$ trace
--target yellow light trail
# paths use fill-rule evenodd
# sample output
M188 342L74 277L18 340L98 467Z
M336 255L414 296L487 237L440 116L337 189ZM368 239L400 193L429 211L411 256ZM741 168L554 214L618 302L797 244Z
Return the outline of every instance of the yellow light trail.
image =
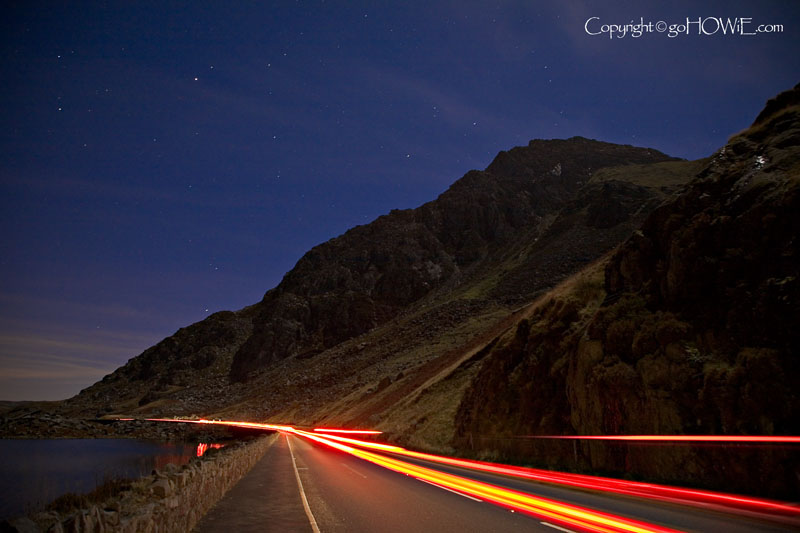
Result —
M438 471L343 444L324 435L293 429L293 433L340 450L388 469L405 474L472 496L512 509L517 510L585 531L608 533L628 532L633 533L664 533L677 531L656 525L621 517L528 494Z
M242 421L160 419L147 419L154 421L205 424L279 431L300 435L342 450L379 465L464 492L469 490L455 488L456 484L466 482L468 486L479 487L481 483L454 475L446 484L435 480L440 476L453 476L367 451L362 448L470 469L569 486L636 496L655 500L676 502L692 505L719 505L731 510L747 510L788 516L795 520L800 514L800 508L786 503L739 495L692 489L579 474L573 474L442 456L411 451L401 447L372 441L365 441L333 434L304 431L289 425L258 423ZM480 497L512 508L514 499L507 494L499 495L486 488L480 488ZM335 432L367 432L372 430L335 430ZM412 473L418 469L425 473L425 477ZM520 510L533 513L530 509L521 506ZM647 531L671 531L663 528ZM594 531L606 531L601 529L590 529ZM522 493L514 493L531 498ZM627 529L613 531L633 531ZM572 524L576 527L589 527ZM501 491L509 490L497 487ZM649 527L659 527L645 524Z

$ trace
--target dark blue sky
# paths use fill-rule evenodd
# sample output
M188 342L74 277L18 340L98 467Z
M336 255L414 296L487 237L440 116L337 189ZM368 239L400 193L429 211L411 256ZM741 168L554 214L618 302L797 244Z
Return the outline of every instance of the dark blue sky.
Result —
M799 4L781 1L739 2L594 2L482 1L368 2L311 0L270 2L125 2L74 5L25 1L6 8L0 27L0 121L0 399L58 399L70 396L174 331L220 309L237 309L259 300L307 249L394 208L414 207L434 198L469 169L486 167L497 152L536 138L587 137L656 148L671 155L694 159L709 154L753 120L766 99L800 81ZM646 34L637 39L587 35L583 24L595 15L597 25L638 20L678 23L701 17L752 17L754 24L784 24L784 33L726 36Z

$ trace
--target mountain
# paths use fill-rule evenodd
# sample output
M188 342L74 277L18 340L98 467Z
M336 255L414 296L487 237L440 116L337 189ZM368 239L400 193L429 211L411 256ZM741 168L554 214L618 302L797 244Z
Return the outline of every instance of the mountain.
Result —
M260 303L252 334L236 353L231 370L232 379L245 379L248 373L291 355L320 352L387 322L405 308L433 291L457 286L470 276L470 272L520 239L542 231L548 216L554 216L568 203L594 170L613 165L664 161L670 159L658 152L574 138L566 141L533 141L526 147L500 153L486 170L469 172L436 200L413 210L394 211L365 226L360 226L309 251L273 290L269 291ZM620 212L620 219L610 221L614 226L628 217Z
M683 161L653 150L586 139L540 140L500 153L484 171L470 171L437 198L415 209L397 210L311 249L261 301L241 310L220 312L176 332L71 399L52 407L62 417L192 415L268 420L299 424L334 424L377 427L392 441L428 450L653 479L784 496L797 492L800 475L785 449L733 456L715 447L644 448L538 440L536 436L637 433L790 434L798 433L798 278L798 177L800 173L800 89L796 87L770 101L751 126L706 160ZM3 414L0 434L16 434L43 408L19 407Z
M750 128L734 137L707 162L685 190L661 206L608 259L540 301L528 318L518 321L515 330L494 345L461 401L456 417L455 447L520 457L532 450L498 448L498 440L475 441L474 436L633 434L719 434L796 435L800 430L800 331L800 147L800 85L770 101ZM587 446L544 449L537 443L539 454L558 466L579 462L593 471L635 471L651 479L679 480L716 485L732 491L753 491L790 497L798 491L798 468L786 449L727 455L716 449L625 450Z
M689 163L671 158L655 150L610 144L577 137L566 140L533 140L529 145L500 153L485 171L470 171L436 199L414 210L397 210L311 249L260 302L241 311L216 313L164 340L64 404L70 409L91 412L134 412L141 408L151 412L215 411L249 398L255 386L288 359L301 362L286 378L295 380L312 373L323 352L342 347L344 342L416 313L426 304L428 336L480 312L498 313L524 302L622 241L679 180L656 186L619 179L625 172L640 173L650 164L666 165L664 172L679 175ZM591 180L604 168L624 168L603 181ZM403 363L402 368L425 362L425 358ZM258 415L273 415L274 404ZM427 336L406 340L407 344L426 340ZM369 348L382 361L387 354ZM383 361L385 368L395 368L392 363ZM339 371L350 374L346 363ZM292 403L287 397L278 404Z

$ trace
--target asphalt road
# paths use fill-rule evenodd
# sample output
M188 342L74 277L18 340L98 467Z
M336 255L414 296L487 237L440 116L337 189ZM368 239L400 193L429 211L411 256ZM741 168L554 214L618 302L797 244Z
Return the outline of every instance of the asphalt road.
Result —
M297 531L315 531L312 520L320 532L470 532L541 531L549 533L565 531L539 519L455 493L296 436L282 435L253 470L206 515L196 528L198 532ZM403 458L410 462L539 496L543 496L681 530L739 532L797 530L787 526L760 520L671 504L658 503L632 498L564 488Z

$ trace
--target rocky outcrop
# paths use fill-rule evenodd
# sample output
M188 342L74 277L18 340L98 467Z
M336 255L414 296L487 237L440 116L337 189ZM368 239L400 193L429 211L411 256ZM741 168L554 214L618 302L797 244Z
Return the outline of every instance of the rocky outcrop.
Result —
M237 312L224 311L215 313L203 320L184 328L150 348L98 382L62 403L57 410L71 416L100 417L120 412L141 415L178 413L191 414L236 401L239 391L234 387L229 387L227 376L234 354L252 332L252 308L246 308Z
M527 240L521 240L520 246L510 248L509 252L517 255L517 261L506 270L498 284L492 289L488 296L515 305L529 302L533 295L553 287L555 281L562 279L577 271L624 241L665 198L657 189L627 181L621 175L616 179L599 182L591 181L579 189L562 207L552 221L538 234ZM693 163L680 161L671 164L688 179Z
M653 211L642 227L613 254L592 282L550 295L528 321L518 323L515 335L494 348L463 399L457 417L456 447L475 448L475 435L492 437L476 445L484 452L520 457L523 449L503 448L494 438L525 435L580 434L796 434L800 428L800 364L796 355L800 340L800 261L797 238L800 233L800 87L773 100L750 129L736 136L710 160L681 194ZM618 471L674 482L701 483L732 491L753 491L783 497L798 493L800 473L783 449L728 455L714 448L640 449L594 445L570 448L539 445L539 457L561 467L578 464L593 471Z
M797 356L800 334L800 242L800 114L799 87L775 98L789 107L770 104L750 129L732 138L686 192L676 200L656 210L640 231L613 257L606 270L606 289L610 296L636 294L648 314L657 312L675 319L667 338L641 338L640 343L682 354L702 370L702 375L676 384L688 397L677 413L683 422L681 430L714 433L795 434L800 428L800 398L796 386L800 381L800 361ZM635 365L652 350L634 349L621 353L628 356L627 364Z

